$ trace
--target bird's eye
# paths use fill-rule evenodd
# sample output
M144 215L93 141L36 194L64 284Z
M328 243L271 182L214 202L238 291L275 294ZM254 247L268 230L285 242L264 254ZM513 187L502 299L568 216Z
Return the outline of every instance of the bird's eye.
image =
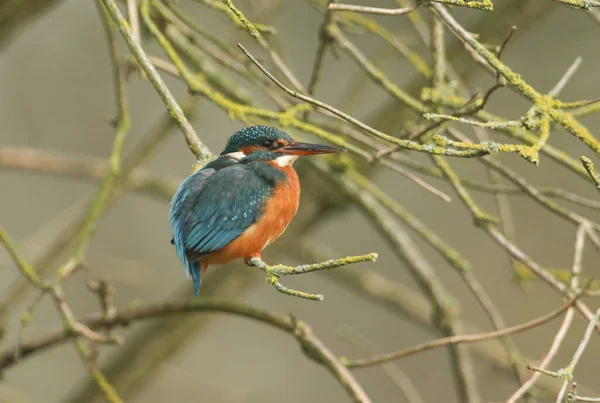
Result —
M269 148L273 145L273 141L271 140L267 140L263 141L262 145L267 148Z

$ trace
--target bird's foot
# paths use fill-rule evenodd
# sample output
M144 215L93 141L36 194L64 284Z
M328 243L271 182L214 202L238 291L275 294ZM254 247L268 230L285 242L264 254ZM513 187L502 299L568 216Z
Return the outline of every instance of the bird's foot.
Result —
M262 260L261 254L260 253L256 253L245 257L244 260L245 264L249 266L252 266L251 262L250 264L250 259L255 258L259 258L257 259Z

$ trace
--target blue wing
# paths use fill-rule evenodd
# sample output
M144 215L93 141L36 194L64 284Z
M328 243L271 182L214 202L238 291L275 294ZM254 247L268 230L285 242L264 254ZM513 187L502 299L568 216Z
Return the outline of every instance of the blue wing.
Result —
M183 181L172 200L170 218L176 252L194 281L195 294L198 295L201 279L200 267L197 258L190 262L190 253L197 257L221 249L236 238L259 218L263 210L263 201L271 193L271 185L246 165L238 163L228 158L224 160L218 158Z

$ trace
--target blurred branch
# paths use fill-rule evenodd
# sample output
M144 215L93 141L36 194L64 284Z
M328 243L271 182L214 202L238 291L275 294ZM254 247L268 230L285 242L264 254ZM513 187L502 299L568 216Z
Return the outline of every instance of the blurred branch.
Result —
M124 346L116 348L105 367L106 376L120 393L125 400L129 400L140 388L176 354L208 331L218 318L217 314L206 314L204 315L183 315L165 316L142 325L132 334L127 338L127 342ZM257 278L251 270L235 270L216 270L207 272L208 280L203 287L203 297L217 296L229 299L242 298L252 290L256 283ZM81 402L100 403L102 399L93 383L87 381L78 387L76 391L69 396L68 402L77 403ZM193 293L187 282L182 284L168 297L168 301L177 301L194 298ZM151 339L147 334L152 334Z
M123 151L126 137L131 127L131 122L125 97L125 87L124 78L120 66L121 61L118 54L117 45L113 33L113 29L108 14L102 4L97 2L98 11L101 17L110 51L110 58L113 69L117 110L117 116L115 120L116 134L113 144L113 148L108 160L108 170L99 186L94 200L90 206L82 227L78 234L74 251L69 259L57 270L61 279L66 279L79 267L84 263L85 254L90 240L95 230L96 224L107 205L116 180L121 173Z
M433 269L406 232L398 226L390 215L369 192L364 190L343 175L332 175L330 171L317 161L313 164L334 180L342 190L352 198L361 208L385 239L392 247L396 256L405 263L421 289L435 307L435 325L445 336L454 336L462 333L463 326L458 316L456 302L439 278ZM452 369L461 402L479 402L480 398L470 357L467 351L461 346L449 346Z
M117 27L140 66L147 75L150 81L161 98L170 114L176 121L183 134L190 149L201 163L206 162L212 155L200 140L185 115L183 111L148 58L138 42L134 38L132 33L124 23L124 18L114 0L100 0L108 11L114 23Z
M81 158L69 156L42 149L23 147L0 147L0 168L5 168L38 173L44 175L54 175L86 180L100 179L106 174L107 165L104 159L89 157ZM146 170L142 168L136 168L125 178L120 178L126 181L126 186L135 191L145 193L150 196L170 198L178 183L177 179L153 176ZM549 197L563 199L582 206L596 210L600 209L600 202L559 188L538 188L539 193ZM522 190L514 186L498 184L491 184L463 179L462 183L465 187L479 192L522 196L526 195ZM411 168L429 176L441 178L442 174L439 170L411 161ZM440 196L447 201L452 200L443 192ZM438 189L430 189L434 192Z
M545 315L527 322L507 328L485 333L466 335L458 335L434 340L416 345L396 352L377 355L368 358L352 360L344 359L344 365L350 368L364 367L376 365L395 360L432 349L454 344L473 343L498 338L517 333L529 330L546 323L557 317L569 309L584 293L580 292L566 305L556 310Z
M256 36L260 33L267 34L272 34L276 33L276 28L270 25L258 24L253 24L248 21L239 10L237 10L229 0L229 2L221 0L194 0L221 12L227 15L229 19L239 27L250 30L251 35ZM245 21L241 21L240 14Z
M397 386L406 398L409 403L425 403L419 392L410 379L395 363L390 363L388 364L383 364L381 368ZM350 327L346 326L340 330L340 335L354 345L365 352L365 353L375 349L376 347L374 343L366 337ZM343 357L341 360L343 363Z
M93 331L87 326L76 320L70 308L67 303L60 284L48 285L42 282L37 275L32 267L22 258L15 248L11 240L3 229L0 226L0 241L5 247L15 262L22 275L28 279L41 293L50 293L64 323L64 328L63 332L70 338L75 338L74 343L75 347L83 362L89 370L96 383L111 403L123 402L112 386L106 379L102 373L89 358L86 346L81 338L86 338L96 343L116 343L117 339L110 337L106 337ZM12 361L20 360L23 349L19 344L12 353L8 353L8 355Z
M570 6L577 7L583 10L588 10L592 7L600 7L600 1L596 0L551 0L557 3L559 3Z
M173 302L162 302L119 311L109 320L101 313L84 316L77 321L91 329L108 328L119 326L125 326L137 321L153 318L196 312L213 312L226 313L251 319L271 326L287 332L296 338L307 357L323 365L344 388L354 402L366 403L371 401L349 370L344 367L333 354L314 333L308 324L292 317L281 316L243 304L224 300L219 298L204 297L192 300ZM23 357L71 339L74 335L64 330L56 330L22 345L22 355ZM0 365L3 369L14 364L14 353L9 352L3 355Z
M336 271L326 272L327 277L349 290L389 310L395 314L407 319L429 331L434 327L436 318L430 302L422 296L415 292L413 288L383 276L371 269L365 269L360 271ZM503 348L496 339L488 343L474 344L470 347L481 358L502 370L509 371L512 367L511 363L507 361ZM300 259L324 259L333 254L328 248L316 244L303 242L299 248L296 244L292 251ZM559 389L556 383L543 377L538 383L538 387L557 394ZM478 334L485 332L465 320L465 329L470 333ZM523 367L519 367L521 376L525 376L529 372Z
M451 94L455 92L447 82L446 71L447 62L445 32L444 25L436 16L432 16L430 44L434 68L431 86L441 93L447 93ZM463 280L475 297L480 306L489 319L496 331L507 326L502 315L493 300L475 275L472 270L457 268ZM449 181L461 200L465 203L472 213L475 225L482 221L497 222L496 218L485 212L479 207L465 189L461 186L457 186L458 176L450 166L446 159L440 156L431 156L432 161ZM507 357L513 368L517 382L521 382L519 369L521 353L509 337L503 336L501 341L506 351ZM514 30L511 31L499 48L496 54L500 55ZM438 106L435 110L443 112L444 108ZM485 105L487 93L484 97L481 106Z
M61 0L29 0L25 2L18 0L5 0L0 2L0 48L6 45L18 31L23 29L42 15L61 3Z
M256 38L261 47L267 52L273 63L277 68L295 88L301 91L306 91L304 87L298 79L283 61L277 52L272 49L266 39L261 35L259 33L253 25L233 4L230 0L222 0L228 8L229 7L242 24L246 27L252 36Z
M121 174L117 179L117 184L114 188L114 192L110 197L110 201L114 202L122 192L124 185L129 183L136 188L143 189L153 195L161 195L170 199L177 184L151 179L137 178L137 168L147 162L166 138L175 122L167 112L149 131L137 147L126 157ZM55 155L28 151L23 154L13 155L12 160L16 162L16 166L31 165L42 172L53 172L52 168L68 172L77 176L84 175L85 169L89 170L89 174L100 179L107 174L108 164L104 164L107 171L98 171L93 163L86 169L87 164L80 164L79 162L63 158L58 160ZM34 265L40 274L47 272L58 256L63 252L84 226L86 217L85 210L68 224L59 236L55 238L51 244ZM0 314L18 303L25 295L30 286L29 282L19 278L9 289L7 293L0 302ZM190 97L182 103L184 109L190 118L197 113L195 107L198 101L197 97ZM11 161L10 153L12 149L8 148L8 160ZM0 159L1 161L3 152L0 149ZM92 199L89 204L91 207ZM39 158L43 156L47 158Z
M319 42L317 48L307 89L307 94L314 95L320 76L326 51L331 43L331 39L328 33L329 25L332 24L333 18L333 14L329 8L325 12L325 14L319 32ZM335 0L328 0L327 3L329 6L335 4ZM310 111L306 110L304 118L306 121Z

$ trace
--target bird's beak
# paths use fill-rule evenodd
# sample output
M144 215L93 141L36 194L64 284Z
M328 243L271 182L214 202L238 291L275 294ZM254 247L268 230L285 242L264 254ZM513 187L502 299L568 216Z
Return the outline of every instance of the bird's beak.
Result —
M326 145L296 142L290 145L281 148L276 151L291 155L302 155L325 154L329 154L343 152L347 151L347 150L340 148Z

